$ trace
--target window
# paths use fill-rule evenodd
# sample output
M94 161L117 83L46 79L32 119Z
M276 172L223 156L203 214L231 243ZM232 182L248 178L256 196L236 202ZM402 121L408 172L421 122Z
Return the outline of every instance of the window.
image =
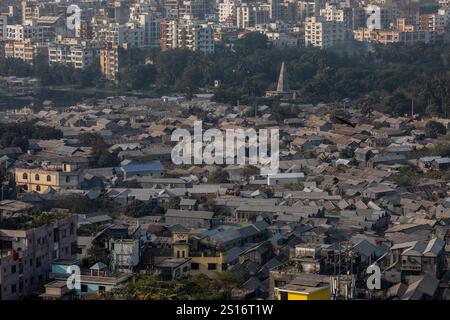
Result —
M11 266L11 273L16 273L16 269L17 269L15 265L13 266Z
M47 175L47 182L51 182L51 176L49 175Z
M16 285L14 284L12 285L11 286L11 292L14 293L15 293L17 289L16 290Z
M81 292L88 292L88 286L85 284L81 284Z
M70 183L70 176L66 176L66 183Z
M191 270L199 270L199 264L197 263L191 263Z
M28 177L27 173L23 173L22 177L25 181L26 179L27 181Z
M39 174L35 174L35 180L38 181L40 180Z
M106 287L104 286L99 286L98 289L99 292L105 292L106 291Z
M215 270L217 269L217 265L214 263L208 263L208 270Z
M41 191L41 189L40 185L37 185L36 187L36 191L39 191L37 192Z

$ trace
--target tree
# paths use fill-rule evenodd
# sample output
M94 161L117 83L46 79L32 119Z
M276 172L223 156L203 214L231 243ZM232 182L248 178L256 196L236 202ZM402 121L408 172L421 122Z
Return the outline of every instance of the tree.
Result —
M272 198L274 195L274 191L272 187L266 186L262 188L261 191L262 192L266 194L268 198Z
M228 172L219 167L218 167L209 175L208 180L208 182L213 183L227 183L229 178L229 176Z
M172 300L177 299L177 296L184 290L185 286L184 282L168 281L161 281L154 275L136 275L133 279L126 284L124 288L116 289L115 292L124 299L131 300Z
M447 133L447 129L446 128L442 123L435 121L429 121L425 126L425 131L428 137L433 138L437 138L438 135L444 135Z
M340 157L345 159L352 158L353 158L355 154L353 149L348 147L340 151Z
M95 133L84 133L78 136L79 143L83 146L91 147L92 149L93 156L98 167L113 167L119 164L117 157L110 153L108 149L108 146L100 135Z
M72 213L83 214L88 213L92 211L92 209L96 209L96 204L92 203L90 199L82 195L78 194L71 194L69 195L60 196L54 203L52 203L55 207L67 209Z
M150 201L149 202L145 202L138 200L131 200L126 206L125 211L125 215L133 217L140 217L153 214L159 211L156 205Z
M172 197L167 201L165 202L164 206L166 210L171 209L179 209L180 207L180 201L181 201L180 197Z
M251 165L246 165L242 170L242 174L247 181L251 176L252 176L256 175L260 173L260 169L258 167Z
M186 95L188 99L192 98L193 94L197 91L202 81L203 76L200 68L196 66L189 66L185 68L185 69L180 78L177 82L177 89Z
M208 198L205 204L205 208L210 211L216 212L217 210L216 200L213 198Z
M293 191L302 191L304 188L304 184L302 183L292 183L285 185L286 188Z
M253 54L257 50L262 50L267 48L268 39L267 36L259 32L252 32L244 34L244 36L236 41L235 46L236 51L242 54L246 55Z
M446 143L441 143L437 144L433 147L430 150L431 155L436 156L446 157L450 156L450 144Z
M86 254L86 258L83 264L88 267L92 266L93 265L98 262L101 262L107 265L109 264L110 260L109 252L106 248L100 247L94 244L90 247L87 250Z
M360 109L362 114L370 118L376 104L379 103L379 96L369 95L365 96L359 100L358 105Z
M128 89L135 90L139 90L147 88L155 82L156 76L156 67L151 64L140 64L134 66L122 68L120 71L119 78L121 85Z

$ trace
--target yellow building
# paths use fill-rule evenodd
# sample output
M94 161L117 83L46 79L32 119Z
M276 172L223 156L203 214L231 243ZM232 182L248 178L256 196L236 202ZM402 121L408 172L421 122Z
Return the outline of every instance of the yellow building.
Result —
M100 68L103 76L108 80L116 80L118 75L119 62L118 53L118 47L115 45L108 45L107 47L100 49Z
M213 255L209 255L203 252L199 253L190 252L189 237L189 231L181 226L172 232L172 246L174 258L190 258L191 269L190 274L192 275L203 274L211 278L216 277L218 272L226 271L226 267L224 265L225 259L224 254L220 252Z
M297 285L293 284L288 284L279 288L275 288L277 294L278 300L330 300L331 294L330 290L330 286L326 285L314 287L310 287Z
M219 253L214 256L210 256L203 254L196 256L190 256L191 260L191 275L200 274L204 274L211 278L215 278L218 272L226 271L226 267L224 267L224 263L225 259L223 253Z
M26 39L22 41L15 41L11 40L4 43L4 52L5 58L10 58L19 59L30 64L33 64L34 58L36 54L37 49L34 43L31 39Z
M15 181L17 186L25 192L33 192L44 193L50 188L51 188L57 191L72 189L77 189L80 184L80 175L77 166L68 164L34 167L16 168L15 171Z

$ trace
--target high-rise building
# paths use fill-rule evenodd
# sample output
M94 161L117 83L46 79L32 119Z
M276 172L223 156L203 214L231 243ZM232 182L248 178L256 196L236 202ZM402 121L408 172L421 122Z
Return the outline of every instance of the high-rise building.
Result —
M139 24L144 31L144 45L152 45L159 44L160 36L160 27L162 16L161 12L155 12L151 11L149 12L135 12L132 16L131 21L139 23Z
M190 49L188 50L207 52L214 52L214 34L212 24L208 23L201 23L186 17L185 19L175 20L164 20L161 24L161 50L165 50L179 48Z
M34 25L7 25L6 28L5 40L23 41L25 39L31 39L37 42L44 42L44 27L33 24Z
M111 43L118 46L139 47L145 47L144 39L144 35L145 31L139 23L135 22L130 22L123 25L116 23L111 23L107 25L104 25L96 29L94 36L95 39L98 43L103 44Z
M39 47L30 39L26 39L22 41L5 41L4 46L5 58L13 58L22 60L32 65L35 57L39 51Z
M91 65L93 61L93 50L86 45L86 43L77 43L73 44L59 43L53 43L49 45L49 53L48 51L50 65L57 63L67 65L72 65L76 69L83 69Z
M103 75L107 80L117 80L119 65L119 53L118 46L114 44L107 44L104 48L100 49L100 68Z
M316 11L318 13L320 8L316 9L316 2L312 1L309 1L301 0L297 2L297 15L298 19L304 21L307 17L314 16L316 15Z
M223 2L218 4L219 12L219 22L221 23L232 22L236 21L236 6L237 4L235 0L224 0Z
M344 22L334 21L327 21L325 17L310 17L306 19L305 26L305 46L309 46L318 47L324 49L332 46L336 44L345 40L346 36L346 30Z
M269 22L270 18L270 5L266 4L261 5L255 4L250 4L244 3L236 7L236 14L237 20L236 24L238 28L244 29L246 28L253 27L259 24L263 24Z
M180 12L180 16L182 17L186 15L192 16L194 19L203 20L205 19L206 11L206 4L205 0L183 0Z
M22 0L21 4L22 18L22 25L27 25L31 23L32 21L40 17L41 13L40 12L41 7L38 1L32 1Z

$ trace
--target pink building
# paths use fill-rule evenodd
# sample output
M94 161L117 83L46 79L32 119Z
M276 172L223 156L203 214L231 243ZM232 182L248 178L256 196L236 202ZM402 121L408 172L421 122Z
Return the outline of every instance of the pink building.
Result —
M48 274L51 270L51 262L57 259L68 259L72 261L76 259L77 245L77 216L68 216L70 217L52 221L36 228L17 230L0 229L0 300L8 300L19 299L33 293L40 293L44 289L43 285L48 282Z

